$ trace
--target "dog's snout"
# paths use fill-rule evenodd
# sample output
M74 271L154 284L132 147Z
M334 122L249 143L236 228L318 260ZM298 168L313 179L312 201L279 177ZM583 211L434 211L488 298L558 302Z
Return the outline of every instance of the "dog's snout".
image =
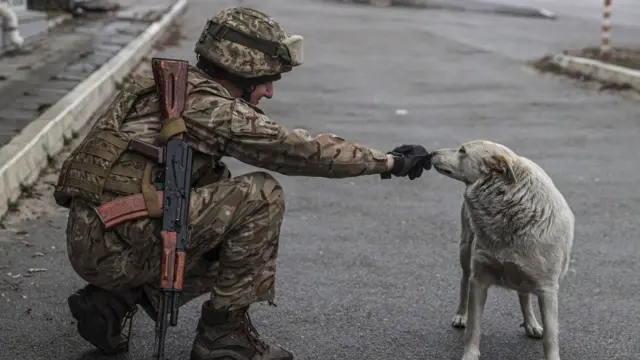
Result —
M429 158L432 163L435 161L435 162L442 161L442 158L444 154L442 151L443 150L435 150L429 154Z

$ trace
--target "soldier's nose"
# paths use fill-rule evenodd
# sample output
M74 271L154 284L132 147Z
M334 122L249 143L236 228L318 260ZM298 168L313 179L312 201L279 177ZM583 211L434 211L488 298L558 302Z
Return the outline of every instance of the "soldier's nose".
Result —
M269 99L273 97L274 93L274 86L273 82L269 82L265 84L265 97L269 98Z

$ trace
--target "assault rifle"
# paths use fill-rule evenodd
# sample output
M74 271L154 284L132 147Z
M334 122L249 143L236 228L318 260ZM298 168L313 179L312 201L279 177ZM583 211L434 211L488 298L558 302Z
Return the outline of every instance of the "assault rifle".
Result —
M156 335L154 347L154 358L160 360L164 359L164 350L168 315L171 326L176 326L180 303L180 294L183 288L183 284L186 259L185 252L186 246L190 240L190 227L188 223L192 161L192 149L181 139L170 139L164 149L133 139L129 146L134 150L148 157L156 159L156 163L165 163L164 182L155 185L163 189L156 192L162 207L162 254L159 309L155 327ZM148 214L148 210L138 210L146 205L140 193L126 197L120 200L130 200L130 213L141 213Z
M190 239L190 227L188 223L192 157L192 150L182 139L172 139L167 142L166 153L162 229L161 233L163 250L162 254L160 298L158 317L156 323L156 340L154 348L154 357L159 360L164 359L164 349L167 326L167 317L170 311L170 325L176 327L180 303L179 297L183 287L185 264L185 248Z
M154 357L159 360L164 359L164 350L167 327L167 316L170 315L170 326L177 326L180 301L180 294L183 288L183 284L186 260L185 252L186 246L190 239L190 227L188 223L192 165L192 149L182 138L182 134L175 135L172 139L169 132L164 159L164 192L161 235L163 248L162 255L160 287L160 299L158 315L156 322L156 335L154 349ZM153 58L152 63L152 68L160 102L160 106L163 123L163 129L168 128L171 120L180 117L184 109L186 100L188 65L186 61Z
M162 128L153 145L136 139L131 139L128 145L129 150L140 154L151 160L146 166L142 184L142 193L126 196L103 204L95 209L107 230L123 222L146 217L162 217L162 249L160 288L160 300L156 325L156 336L154 348L154 357L159 360L163 360L168 317L170 314L170 325L176 327L180 303L180 297L183 287L186 259L185 250L190 238L190 227L188 223L192 166L192 149L182 138L182 133L186 131L186 126L181 117L186 101L188 78L188 61L179 60L152 58L152 68L158 94L162 120ZM164 164L164 180L152 186L150 176L152 164Z

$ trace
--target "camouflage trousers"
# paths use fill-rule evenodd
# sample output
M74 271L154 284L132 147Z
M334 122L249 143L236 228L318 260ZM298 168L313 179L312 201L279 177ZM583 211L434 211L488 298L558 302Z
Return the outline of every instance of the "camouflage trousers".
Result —
M186 250L186 272L181 305L205 293L211 293L211 299L215 308L233 310L256 302L273 300L275 292L275 278L280 230L285 208L283 191L279 183L270 175L264 172L254 172L200 187L192 190L190 206L190 222L193 227L191 241ZM145 218L121 224L113 229L105 231L92 206L80 200L74 200L69 216L67 228L67 243L69 259L75 271L86 281L107 290L122 290L141 286L156 312L158 308L158 294L161 260L161 220Z

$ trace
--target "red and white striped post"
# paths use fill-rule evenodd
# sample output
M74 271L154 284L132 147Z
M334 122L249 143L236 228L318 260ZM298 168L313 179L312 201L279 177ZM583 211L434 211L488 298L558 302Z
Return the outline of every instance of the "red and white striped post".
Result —
M604 8L602 30L601 39L600 43L600 47L601 57L605 60L610 59L611 54L610 37L611 23L610 19L611 13L611 6L612 0L604 0Z

